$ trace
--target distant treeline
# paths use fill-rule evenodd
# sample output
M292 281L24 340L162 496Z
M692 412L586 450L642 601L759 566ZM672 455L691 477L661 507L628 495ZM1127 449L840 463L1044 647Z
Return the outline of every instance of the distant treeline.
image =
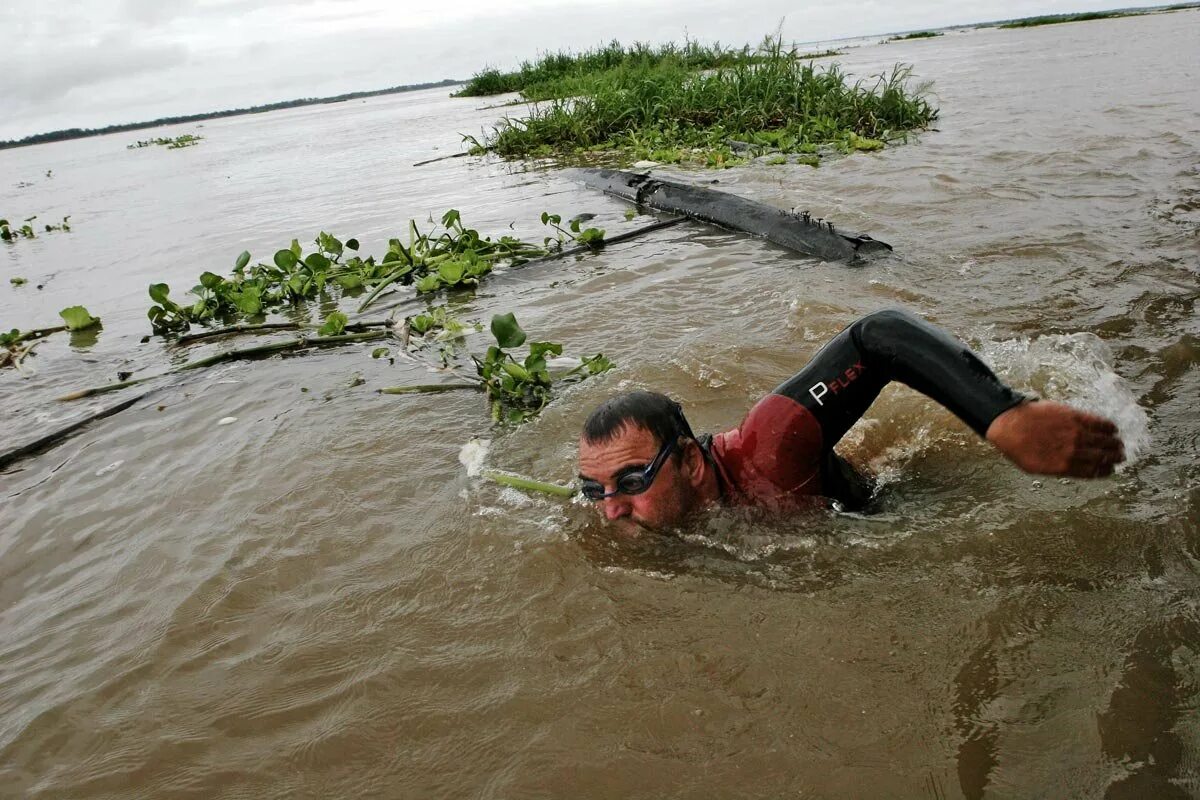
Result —
M323 98L304 98L243 108L181 116L165 117L150 121L113 125L94 129L72 128L34 135L17 140L0 141L0 149L24 146L56 141L88 137L120 132L248 114L257 113L310 105L340 102L389 94L454 85L462 82L454 79L446 79L441 81L391 87L379 90L354 92Z

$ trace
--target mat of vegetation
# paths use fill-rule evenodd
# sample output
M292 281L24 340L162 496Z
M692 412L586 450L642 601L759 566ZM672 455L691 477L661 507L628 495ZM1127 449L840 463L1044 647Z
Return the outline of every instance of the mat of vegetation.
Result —
M1073 22L1097 20L1131 16L1140 16L1150 12L1134 10L1132 11L1103 11L1039 16L1020 19L1001 24L997 27L1004 29L1013 29Z
M486 69L473 76L462 89L452 96L484 96L519 91L529 99L551 96L546 93L554 90L546 86L567 79L577 78L623 67L654 67L665 62L676 63L690 69L706 69L729 65L747 52L731 50L718 44L707 46L690 41L681 47L672 43L656 47L641 42L627 48L614 39L610 44L579 53L558 52L544 55L533 62L524 61L516 72L501 72L496 69Z
M931 31L921 31L902 35L892 36L886 41L903 41L938 37L943 35L943 33Z
M742 162L748 145L784 154L815 154L825 144L847 151L880 149L884 142L928 126L939 113L924 97L924 87L910 88L910 70L899 66L871 83L849 80L835 64L821 70L775 40L768 40L757 52L742 51L731 63L699 73L679 59L666 59L654 64L634 64L572 79L572 95L533 105L525 117L502 119L484 142L468 137L478 152L489 150L505 157L544 157L614 155L624 160L645 159L668 163L690 162L718 167Z

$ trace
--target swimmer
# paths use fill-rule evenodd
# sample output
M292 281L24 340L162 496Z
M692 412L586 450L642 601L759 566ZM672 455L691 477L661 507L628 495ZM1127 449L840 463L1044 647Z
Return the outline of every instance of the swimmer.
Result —
M605 519L627 527L662 529L677 526L695 513L719 504L756 506L775 512L835 502L845 510L861 509L871 497L873 485L833 448L891 380L902 382L946 407L1023 471L1043 475L1094 478L1109 476L1126 455L1116 426L1111 421L1061 403L1029 398L1008 387L964 344L920 318L900 310L885 310L862 317L832 339L805 368L754 405L738 428L715 435L694 435L678 404L660 393L637 391L615 396L596 408L586 420L579 442L579 473L582 495L594 502Z

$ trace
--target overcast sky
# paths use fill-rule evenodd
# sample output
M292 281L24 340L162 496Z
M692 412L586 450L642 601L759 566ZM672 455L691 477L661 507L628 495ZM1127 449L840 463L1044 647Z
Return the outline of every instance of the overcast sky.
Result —
M60 0L37 3L5 2L0 9L0 141L68 127L94 127L396 85L465 77L488 65L508 69L544 50L586 49L609 40L663 42L685 38L735 45L758 42L782 21L785 40L808 42L1051 13L1118 8L1123 3L1098 0L913 0L898 3L879 0L663 0L525 0L510 6L491 0Z

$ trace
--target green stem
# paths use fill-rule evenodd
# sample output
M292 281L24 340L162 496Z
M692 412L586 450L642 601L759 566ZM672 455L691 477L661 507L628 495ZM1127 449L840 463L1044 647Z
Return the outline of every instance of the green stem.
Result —
M308 323L264 323L262 324L240 324L220 329L182 336L174 342L178 345L184 345L203 340L241 333L280 330L317 329L319 325ZM362 332L373 328L386 327L392 324L387 319L378 321L349 323L345 327L345 331Z
M417 385L390 387L379 389L377 393L393 395L425 393L438 393L469 389L477 391L480 387L476 384L427 384L423 385Z
M484 470L481 474L486 478L499 484L525 490L535 491L555 496L566 498L572 497L578 491L574 485L565 485L541 481L505 472L493 470Z
M359 307L356 313L361 313L389 286L404 275L412 271L413 267L411 264L407 264L394 270L387 275L377 284Z

